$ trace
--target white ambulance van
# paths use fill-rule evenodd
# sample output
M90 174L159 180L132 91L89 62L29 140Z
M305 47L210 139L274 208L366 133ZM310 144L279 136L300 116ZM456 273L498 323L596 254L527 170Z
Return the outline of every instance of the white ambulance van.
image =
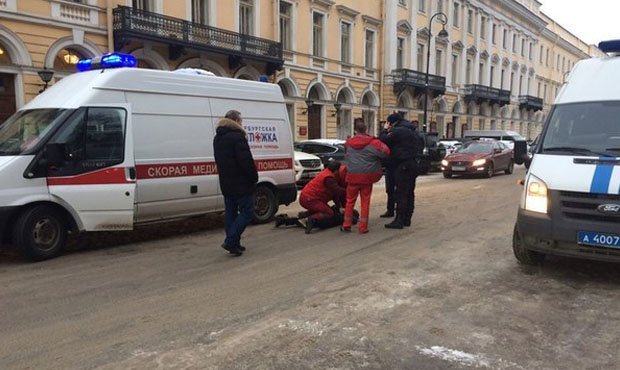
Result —
M37 261L54 257L62 252L68 232L130 230L136 225L183 218L220 211L224 208L213 152L213 140L218 121L232 108L240 111L259 174L259 182L256 194L256 222L268 222L277 211L279 204L291 204L296 198L292 134L282 93L278 85L196 74L129 68L137 65L133 57L120 54L109 54L100 59L80 61L80 72L63 79L25 106L0 126L0 233L2 244L12 244L26 257Z
M530 163L513 237L513 249L518 262L525 264L539 264L547 254L569 256L588 259L620 262L620 41L604 42L598 46L610 55L608 57L584 60L576 64L554 103Z

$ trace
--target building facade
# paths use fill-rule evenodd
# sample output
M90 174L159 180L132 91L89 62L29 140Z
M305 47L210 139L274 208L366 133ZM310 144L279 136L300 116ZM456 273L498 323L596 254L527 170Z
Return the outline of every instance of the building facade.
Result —
M540 11L537 0L337 0L0 0L0 121L39 93L45 85L40 71L53 71L50 84L72 73L79 58L96 56L112 50L130 53L138 58L140 67L167 70L182 68L203 68L220 76L268 81L279 84L285 97L295 139L320 138L345 138L353 134L353 117L363 117L376 134L381 120L394 111L402 111L409 119L423 121L426 68L430 73L427 106L428 116L426 129L447 137L459 137L465 129L512 129L530 138L536 135L566 74L577 61L600 52L574 36ZM429 28L429 18L438 11L444 13L446 37L439 37L442 17L435 17Z

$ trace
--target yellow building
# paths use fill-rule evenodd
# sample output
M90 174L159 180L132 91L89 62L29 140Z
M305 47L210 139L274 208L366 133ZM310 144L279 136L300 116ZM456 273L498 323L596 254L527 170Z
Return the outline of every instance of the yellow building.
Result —
M44 70L53 72L51 83L74 71L77 60L114 50L134 54L142 67L169 70L180 68L202 68L221 76L259 80L263 78L280 85L285 96L296 139L317 138L345 138L352 134L353 117L363 117L376 133L380 121L393 111L402 111L408 118L423 121L426 67L430 71L427 129L448 137L459 136L465 128L512 129L532 138L539 130L566 72L579 60L601 52L583 42L542 13L536 0L337 0L0 0L0 121L32 98L44 87ZM442 27L438 16L429 29L429 14L445 12L447 37L437 37Z

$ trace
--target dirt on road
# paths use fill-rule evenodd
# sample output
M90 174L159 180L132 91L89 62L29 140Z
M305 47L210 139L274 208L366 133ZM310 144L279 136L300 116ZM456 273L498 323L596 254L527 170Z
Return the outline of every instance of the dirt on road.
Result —
M301 229L274 229L272 225L249 227L243 242L249 249L241 258L228 257L221 248L222 232L218 216L115 235L79 236L66 256L33 265L6 253L0 256L0 369L84 368L123 369L180 368L290 369L294 368L371 369L405 368L410 369L490 368L497 369L617 369L620 362L620 268L616 265L550 257L541 267L520 267L511 252L511 238L521 187L515 183L525 172L518 168L513 176L447 180L435 175L420 179L413 228L400 231L385 230L380 215L386 197L379 186L374 193L370 234L343 234L336 229L305 235Z

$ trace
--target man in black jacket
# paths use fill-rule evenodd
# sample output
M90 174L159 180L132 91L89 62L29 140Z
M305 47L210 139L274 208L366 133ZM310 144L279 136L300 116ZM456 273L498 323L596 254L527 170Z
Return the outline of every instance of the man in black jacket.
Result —
M245 229L252 221L254 217L254 194L258 180L258 173L246 137L246 133L243 128L241 114L235 110L230 110L218 124L214 141L214 152L219 178L220 187L225 199L225 218L226 238L222 247L235 256L240 256L246 248L240 245L241 236Z
M414 208L416 179L418 175L418 166L420 157L424 148L423 139L418 133L415 127L408 121L404 119L400 113L393 113L387 118L391 125L389 129L381 134L380 139L390 147L390 161L394 167L394 174L396 189L395 193L396 207L396 217L393 222L385 225L386 228L395 229L400 229L410 226Z

